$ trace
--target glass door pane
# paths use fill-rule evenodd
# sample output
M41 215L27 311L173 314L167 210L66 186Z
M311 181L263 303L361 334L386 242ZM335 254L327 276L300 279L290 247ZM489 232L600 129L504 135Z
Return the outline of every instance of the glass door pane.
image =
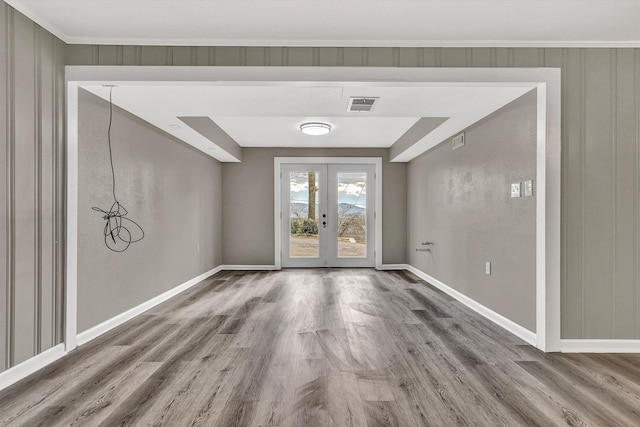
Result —
M319 222L319 172L315 171L311 172L305 171L290 171L289 176L289 256L293 258L296 257L320 257L318 228Z
M327 186L328 198L328 220L327 225L329 233L327 237L329 249L329 258L328 265L339 267L371 267L375 265L375 166L371 164L329 164L328 169L328 182Z
M367 176L367 172L337 172L337 257L367 257L367 187L366 189Z

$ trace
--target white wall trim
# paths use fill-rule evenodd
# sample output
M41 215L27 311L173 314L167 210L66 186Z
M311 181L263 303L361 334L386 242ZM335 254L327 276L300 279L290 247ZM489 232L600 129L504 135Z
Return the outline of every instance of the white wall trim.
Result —
M518 324L486 307L465 295L446 285L440 281L414 267L409 265L408 270L417 276L456 299L471 309L505 329L531 345L536 345L536 333L532 332Z
M278 47L286 46L291 47L368 47L383 47L456 48L636 48L640 47L640 40L600 41L580 41L548 40L532 41L493 40L443 40L439 41L411 40L345 40L317 39L310 40L284 39L156 39L136 38L126 39L102 37L75 37L59 36L64 41L69 44L133 45L180 46L240 46L261 47L265 46Z
M280 270L274 265L222 265L221 270L229 271L232 270L257 271L265 271Z
M282 162L280 162L276 156L274 159L274 264L276 269L279 270L282 268L282 257L281 226L282 220L280 216L281 205L282 201L281 197L281 170Z
M561 352L566 353L640 353L640 340L634 339L561 339Z
M0 373L0 390L5 388L32 374L57 360L66 354L65 348L65 344L59 344L23 362Z
M378 268L376 269L380 270L409 270L409 265L407 264L383 264Z
M560 242L561 230L561 117L561 78L559 69L553 69L546 77L545 82L537 85L537 99L536 186L537 190L536 201L536 322L537 340L536 347L546 352L560 351L560 331L561 317L560 284L561 268L560 264L561 254Z
M77 335L77 345L82 345L94 339L112 329L133 318L188 289L205 279L222 270L222 265L208 271L149 300L143 303L109 319Z
M65 207L66 221L66 266L65 273L66 277L65 290L65 344L67 353L77 346L76 340L77 330L77 272L78 250L78 89L79 85L67 81L66 90L67 123L66 162L66 203Z
M535 278L536 284L535 306L536 314L537 348L546 351L546 275L546 212L547 188L546 165L547 115L547 107L546 84L539 84L536 91L536 123L537 127L536 138L536 169L535 188L536 208L535 226L536 238L535 242L536 252L535 264L536 274ZM560 344L556 341L556 347ZM555 352L560 349L554 348Z
M33 7L26 6L23 2L15 0L5 0L6 3L16 10L24 15L67 44L71 44L70 40L74 38L68 36L64 33L55 25L45 18L40 14L33 10Z
M544 166L539 167L536 175L538 202L544 194L544 205L540 205L538 212L544 207L544 221L537 224L538 237L544 232L544 240L537 239L537 261L544 257L544 262L537 263L536 293L537 347L545 351L560 351L560 345L560 169L560 96L561 74L558 68L437 68L351 67L255 67L248 66L228 67L120 66L115 67L95 66L66 66L65 72L70 96L72 92L71 86L108 83L121 85L134 84L167 84L204 81L230 85L245 82L268 84L296 85L302 82L364 82L384 86L392 82L419 86L444 84L473 85L481 84L498 85L511 85L525 82L537 84L539 112L546 112L544 132L538 132L538 159L545 162ZM67 282L68 302L73 305L76 289L75 277L71 276ZM72 246L67 255L70 265L75 263L76 249ZM68 231L74 230L76 218L68 217ZM68 123L72 124L75 109L68 107ZM76 95L67 97L70 104L78 101ZM381 267L381 256L376 256L376 269ZM72 181L72 169L68 175L70 185L78 185ZM275 256L274 264L280 269L279 256ZM69 157L68 168L78 168L73 163ZM76 325L67 323L67 332ZM67 319L75 317L75 313L67 313ZM379 241L376 245L376 253L381 255L382 247L378 253ZM75 335L68 334L69 340L75 339ZM73 149L71 138L68 148ZM72 342L68 342L68 348L72 348ZM70 133L75 130L70 126Z

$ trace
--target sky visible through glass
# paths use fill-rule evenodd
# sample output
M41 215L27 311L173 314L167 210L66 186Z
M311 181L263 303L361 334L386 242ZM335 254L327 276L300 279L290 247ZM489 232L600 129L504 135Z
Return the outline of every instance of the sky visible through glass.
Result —
M366 184L365 180L366 174L361 172L356 172L352 173L346 172L341 172L338 186L339 196L339 203L343 203L353 205L362 208L366 208ZM307 172L292 172L290 175L290 203L308 204L309 189ZM318 192L324 191L317 184Z

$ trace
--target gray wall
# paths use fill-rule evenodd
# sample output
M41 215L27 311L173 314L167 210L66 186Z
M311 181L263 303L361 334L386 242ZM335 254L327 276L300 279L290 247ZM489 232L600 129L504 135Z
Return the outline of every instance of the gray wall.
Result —
M84 90L79 91L79 166L78 259L78 332L83 331L148 300L221 264L221 167L220 163L132 115L115 107L112 128L112 142L118 199L129 212L128 217L139 223L145 231L145 238L121 253L112 252L105 247L103 232L105 223L100 214L90 208L97 206L107 210L113 202L106 134L108 122L108 103Z
M68 65L126 65L315 66L482 67L556 67L562 69L562 201L561 246L562 338L640 338L640 181L640 65L640 49L516 48L420 48L204 47L118 46L70 45L66 49Z
M223 163L223 209L222 213L223 233L223 264L270 265L274 265L274 157L382 157L383 241L383 264L406 263L406 163L388 163L388 149L303 149L281 148L244 148L242 163Z
M2 2L0 6L0 248L0 372L62 342L63 231L62 226L63 215L64 83L65 44Z
M536 323L536 226L535 197L510 198L510 183L533 179L535 184L536 166L536 93L532 91L465 130L465 146L452 151L450 139L410 162L408 166L408 195L407 200L409 263L451 287L535 333ZM415 252L425 240L434 242L430 252ZM491 275L485 275L485 261L491 261Z

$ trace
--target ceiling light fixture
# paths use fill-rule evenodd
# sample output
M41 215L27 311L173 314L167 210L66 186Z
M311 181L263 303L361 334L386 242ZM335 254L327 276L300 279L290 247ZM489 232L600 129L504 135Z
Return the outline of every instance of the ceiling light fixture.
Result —
M331 125L326 123L318 122L308 122L300 125L300 131L307 135L311 135L316 136L328 134L331 130Z

